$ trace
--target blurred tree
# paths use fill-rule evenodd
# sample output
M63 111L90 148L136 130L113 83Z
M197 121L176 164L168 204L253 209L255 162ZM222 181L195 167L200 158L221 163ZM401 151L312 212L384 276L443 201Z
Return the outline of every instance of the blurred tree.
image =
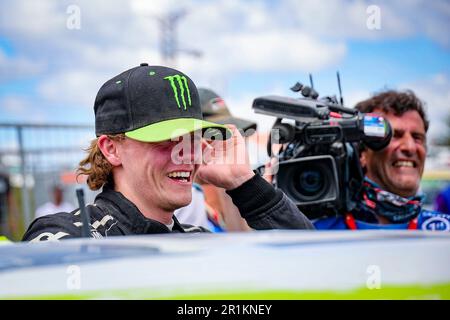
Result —
M440 137L437 141L437 144L441 146L445 146L450 147L450 114L448 114L446 118L446 122L447 126L446 131L443 135L444 136Z
M446 146L450 146L450 114L448 115L447 116L446 122L447 124L447 132L446 137L445 137L443 142L445 143L442 143Z

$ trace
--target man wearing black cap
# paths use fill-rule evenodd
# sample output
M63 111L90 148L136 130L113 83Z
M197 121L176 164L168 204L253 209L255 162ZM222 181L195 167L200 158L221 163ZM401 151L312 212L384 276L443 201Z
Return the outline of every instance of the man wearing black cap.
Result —
M99 90L94 105L96 131L97 138L91 144L88 155L80 164L79 173L87 175L87 183L92 190L103 189L92 205L87 206L90 213L90 232L93 237L179 232L204 232L204 228L180 224L173 215L173 211L190 203L192 182L200 164L201 149L205 149L201 179L226 190L249 225L255 229L287 228L306 229L313 228L311 224L281 192L275 190L259 176L253 173L248 161L236 161L236 154L245 154L245 144L236 127L217 124L203 120L197 88L190 78L181 72L170 68L141 64L140 66L126 71L106 82ZM22 238L26 241L40 241L64 239L81 236L82 224L79 210L69 213L60 213L36 219Z

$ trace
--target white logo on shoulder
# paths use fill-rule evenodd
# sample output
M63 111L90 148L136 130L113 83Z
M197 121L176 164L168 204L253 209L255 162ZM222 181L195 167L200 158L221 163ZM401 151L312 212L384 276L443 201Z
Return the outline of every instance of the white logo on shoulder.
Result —
M450 222L446 219L442 217L433 217L424 221L421 227L422 230L426 230L445 231L450 231Z
M57 241L65 236L69 235L68 233L62 232L58 232L55 234L53 234L49 232L44 232L29 242L49 241Z

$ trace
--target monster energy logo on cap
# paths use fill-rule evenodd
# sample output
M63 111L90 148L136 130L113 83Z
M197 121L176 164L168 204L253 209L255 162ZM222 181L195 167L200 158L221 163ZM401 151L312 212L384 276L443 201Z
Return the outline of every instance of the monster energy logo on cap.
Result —
M228 139L233 133L225 126L203 120L199 98L196 86L188 76L177 70L162 66L151 66L144 63L139 66L125 71L106 82L100 89L95 101L94 110L96 121L96 135L124 133L128 138L143 142L160 142L170 140L189 133L201 130L208 131L207 139ZM216 131L221 134L214 135Z
M191 105L191 98L187 80L185 76L175 75L171 76L168 76L163 79L165 79L169 81L173 91L175 100L176 100L179 109L180 108L181 109L180 99L179 96L181 96L181 101L183 105L183 109L187 111L187 103L190 107ZM178 91L180 91L180 94L178 94ZM187 97L187 102L186 100Z

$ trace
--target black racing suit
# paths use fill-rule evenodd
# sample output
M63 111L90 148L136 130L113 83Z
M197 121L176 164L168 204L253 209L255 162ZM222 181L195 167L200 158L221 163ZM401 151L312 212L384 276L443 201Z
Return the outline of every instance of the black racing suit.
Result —
M255 176L236 189L227 192L250 227L257 230L268 229L314 229L313 225L281 191L276 190L259 175ZM178 232L184 233L191 232L210 232L202 227L180 224L174 215L174 224L172 230L160 222L147 218L139 211L137 207L120 193L107 187L97 196L93 204L89 206L91 236L97 238L122 235L133 235ZM40 241L55 240L81 237L82 221L79 209L69 213L60 213L44 216L34 220L23 237L23 241Z

